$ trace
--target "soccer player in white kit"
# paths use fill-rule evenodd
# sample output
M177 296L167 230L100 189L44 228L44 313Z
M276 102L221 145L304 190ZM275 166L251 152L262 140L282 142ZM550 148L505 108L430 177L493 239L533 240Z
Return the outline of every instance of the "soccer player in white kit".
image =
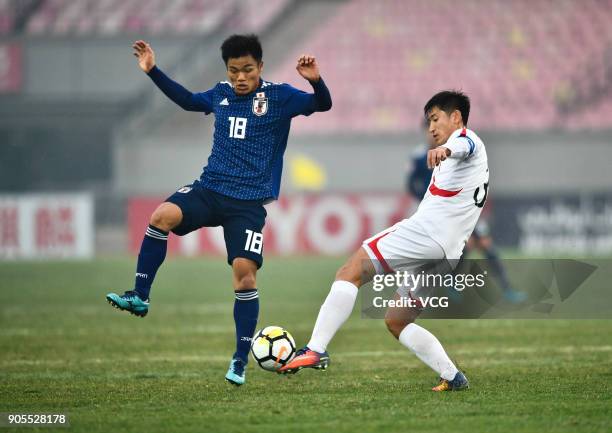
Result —
M447 263L457 261L476 224L487 197L489 173L486 152L483 142L475 133L467 128L470 106L469 98L465 94L455 91L443 91L433 96L424 107L425 116L429 123L429 129L436 147L428 151L428 166L434 170L428 190L417 210L413 215L363 242L362 246L338 271L330 292L321 308L309 343L297 352L296 357L278 372L283 373L295 373L304 368L326 369L329 363L327 345L352 312L359 288L373 279L374 275L402 270L416 272L423 263ZM405 346L440 376L440 383L432 389L438 391L462 390L468 388L468 380L449 358L438 339L427 330L414 323L422 309L418 305L387 308L385 319L388 330ZM414 296L416 288L399 287L396 298Z

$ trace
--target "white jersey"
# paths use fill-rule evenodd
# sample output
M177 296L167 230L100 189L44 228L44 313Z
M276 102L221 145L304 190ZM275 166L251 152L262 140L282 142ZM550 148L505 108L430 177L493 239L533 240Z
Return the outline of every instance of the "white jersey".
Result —
M428 190L414 215L407 221L417 223L435 241L443 248L447 259L457 259L461 256L464 246L474 229L485 203L488 190L489 174L486 150L482 140L471 130L464 128L454 132L443 146L451 150L451 155L434 169Z

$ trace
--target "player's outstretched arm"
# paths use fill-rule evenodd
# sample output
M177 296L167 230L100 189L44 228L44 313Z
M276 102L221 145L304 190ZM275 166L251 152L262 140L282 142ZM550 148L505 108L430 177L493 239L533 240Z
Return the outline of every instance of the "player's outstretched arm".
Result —
M476 145L474 141L464 136L460 136L455 138L448 141L444 146L449 149L451 153L450 153L449 157L453 158L462 159L466 158L473 154L476 150Z
M314 94L315 106L313 111L326 111L332 108L332 100L329 90L323 81L321 77L318 64L314 56L304 54L298 58L296 69L301 76L310 82L314 90Z
M443 146L439 146L435 148L428 151L427 158L427 163L429 170L433 169L437 166L443 161L447 159L446 158L451 156L451 150Z
M313 56L304 54L298 58L296 69L301 76L312 83L317 83L320 79L320 74L318 65L315 57Z
M142 40L137 40L139 41L134 42L133 47L134 51L133 55L137 57L139 66L145 73L149 73L155 65L155 54L153 50L149 44Z
M193 93L168 77L156 66L155 59L155 53L149 44L141 39L133 43L134 54L137 58L139 67L147 74L166 96L182 108L188 111L208 112L212 112L212 102L206 92L204 93Z

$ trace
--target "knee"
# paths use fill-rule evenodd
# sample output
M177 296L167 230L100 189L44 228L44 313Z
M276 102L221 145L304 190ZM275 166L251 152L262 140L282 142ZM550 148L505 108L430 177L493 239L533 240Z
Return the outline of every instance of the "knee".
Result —
M361 287L361 274L360 269L356 269L350 261L341 266L336 273L335 277L335 281L347 281L353 283L357 287Z
M232 261L233 277L233 285L235 290L243 290L256 288L256 280L257 264L251 260L243 258L237 258Z
M150 220L150 224L164 231L169 231L179 225L182 219L182 213L179 207L171 203L163 203L152 213Z
M256 278L254 273L245 273L247 274L237 276L236 280L236 284L235 290L243 290L256 288Z
M403 320L389 317L385 317L385 323L387 328L392 335L398 340L400 334L406 326L408 326L411 322L411 320L401 319Z
M489 252L493 250L492 245L492 239L489 237L484 237L479 240L480 249L487 251L488 252Z
M352 283L359 288L360 287L370 281L375 273L374 267L366 251L362 248L358 249L344 265L338 269L335 278L336 281L347 281Z

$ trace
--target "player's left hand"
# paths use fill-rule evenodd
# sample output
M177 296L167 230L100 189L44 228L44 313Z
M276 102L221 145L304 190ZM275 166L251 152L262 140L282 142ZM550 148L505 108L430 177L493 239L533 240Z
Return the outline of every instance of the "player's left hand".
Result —
M296 69L301 76L307 80L313 82L318 82L320 78L319 68L314 56L306 55L304 54L298 58Z
M437 166L448 157L451 155L451 150L443 146L439 146L439 147L429 150L427 156L427 164L429 169L433 169Z

